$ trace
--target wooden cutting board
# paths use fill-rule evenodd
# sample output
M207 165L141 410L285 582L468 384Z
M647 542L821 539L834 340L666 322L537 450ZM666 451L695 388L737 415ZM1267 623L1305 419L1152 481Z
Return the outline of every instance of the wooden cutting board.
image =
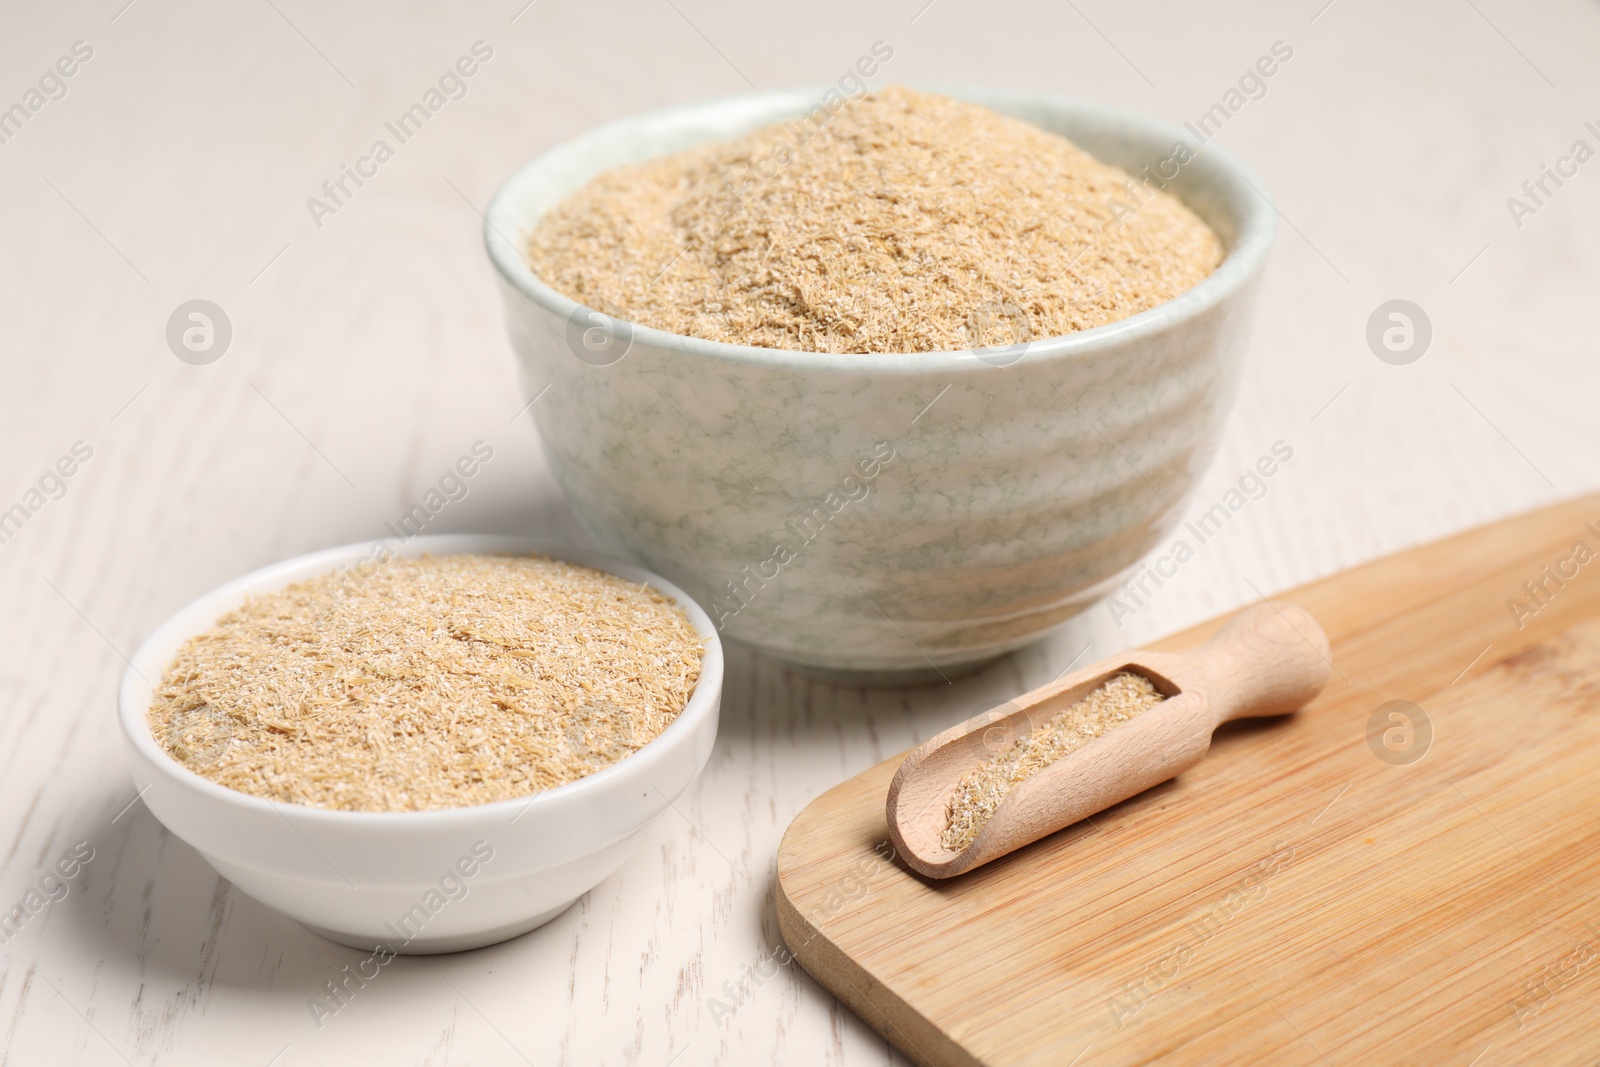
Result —
M898 756L821 795L790 824L778 853L778 920L788 948L815 978L912 1059L925 1064L1068 1065L1187 1063L1524 1065L1594 1063L1600 1055L1600 497L1595 495L1408 551L1274 598L1311 610L1331 637L1336 673L1321 698L1294 716L1225 726L1205 761L1176 779L987 866L943 883L920 877L892 857L883 806ZM1225 621L1218 619L1157 644L1162 649L1196 645Z

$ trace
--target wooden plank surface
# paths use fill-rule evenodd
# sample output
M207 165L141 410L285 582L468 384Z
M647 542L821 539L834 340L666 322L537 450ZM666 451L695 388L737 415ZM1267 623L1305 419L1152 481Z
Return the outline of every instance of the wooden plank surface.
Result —
M0 552L0 908L10 908L75 841L97 851L68 894L0 948L0 1064L305 1067L316 1064L813 1064L870 1067L907 1062L796 965L780 965L771 869L784 827L819 793L954 723L1083 663L1382 554L1600 487L1593 293L1600 280L1600 164L1592 163L1518 227L1505 202L1600 115L1600 8L1588 0L1261 3L820 0L797 8L719 0L481 0L445 5L91 0L0 9L0 107L15 103L79 39L95 54L0 152L0 509L16 502L80 438L95 454ZM362 955L323 941L234 890L135 801L112 715L124 654L192 597L253 568L308 550L381 536L479 438L496 457L429 529L580 539L530 426L524 410L477 215L506 174L534 155L599 123L664 105L760 89L831 84L880 38L895 48L885 78L1056 91L1193 122L1280 38L1296 53L1217 137L1257 169L1283 215L1237 408L1186 519L1212 506L1280 438L1295 458L1131 618L1096 607L1041 644L948 687L876 692L821 684L732 648L719 742L706 772L629 863L546 929L493 950L433 960L398 960L320 1029L305 1002ZM313 221L305 205L479 38L495 58L333 216ZM209 367L180 363L162 338L172 310L193 297L216 301L233 320L232 347ZM1409 367L1380 363L1364 339L1372 310L1394 297L1418 302L1434 325L1431 350ZM684 451L711 447L685 428Z
M1597 495L1399 554L1272 599L1309 609L1328 630L1337 674L1319 699L1292 717L1224 726L1209 757L1180 777L1007 857L947 882L924 878L887 856L884 800L894 757L819 797L791 824L779 852L779 921L785 940L806 969L911 1057L927 1064L1272 1063L1590 1063L1600 1050L1600 499ZM1368 718L1397 699L1421 707L1430 727L1377 752L1368 743ZM1162 648L1192 647L1214 624L1160 642Z

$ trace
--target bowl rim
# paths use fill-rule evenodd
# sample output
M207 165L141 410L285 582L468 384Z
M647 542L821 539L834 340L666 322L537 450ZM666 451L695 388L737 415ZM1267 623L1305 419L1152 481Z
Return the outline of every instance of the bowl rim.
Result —
M974 87L929 86L928 90L999 108L1045 108L1086 115L1168 146L1182 141L1219 174L1240 206L1236 240L1216 269L1195 286L1154 307L1115 322L1071 334L1026 342L1021 356L1003 364L1007 367L1068 357L1084 357L1191 320L1229 299L1261 270L1276 232L1276 208L1260 177L1243 160L1211 139L1195 149L1185 131L1172 123L1128 109L1055 93ZM730 108L787 109L816 104L830 87L742 93L665 107L614 120L547 148L517 168L497 189L483 215L483 239L490 259L506 284L547 311L568 320L585 306L552 288L535 274L522 251L506 233L534 180L542 171L589 146L631 136L653 126L685 124ZM756 366L878 374L949 373L991 366L974 349L886 353L832 353L741 345L683 335L629 322L631 342L680 354Z
M156 742L148 722L149 696L164 673L168 658L157 653L209 628L243 594L264 593L368 557L383 541L346 544L295 556L253 570L194 598L151 632L129 659L118 692L118 720L126 740L144 760L176 787L210 801L261 814L277 814L318 823L370 830L442 829L452 825L498 819L514 812L513 822L542 808L600 800L608 791L629 787L629 778L648 774L670 749L693 742L694 734L719 710L724 671L723 647L708 613L679 587L647 569L585 548L520 535L468 534L418 534L392 552L399 559L423 555L488 554L535 555L597 569L651 587L672 598L687 615L704 642L701 673L686 705L666 728L638 750L580 779L525 796L481 804L419 811L353 811L319 808L261 797L221 786L179 763ZM673 800L651 783L667 807Z

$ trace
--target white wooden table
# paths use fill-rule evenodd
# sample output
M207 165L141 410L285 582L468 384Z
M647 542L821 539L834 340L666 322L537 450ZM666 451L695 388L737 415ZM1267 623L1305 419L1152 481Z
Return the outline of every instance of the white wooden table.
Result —
M1600 160L1531 203L1521 189L1581 139L1600 150L1600 8L1583 0L1181 4L829 2L762 11L725 0L651 0L615 5L497 0L441 13L375 4L93 0L88 4L8 6L0 17L0 107L40 105L0 146L0 512L22 503L27 520L0 545L0 908L10 910L74 842L89 842L95 858L0 950L0 1064L867 1064L903 1061L793 965L761 983L730 1016L711 1004L776 946L771 865L784 826L818 792L969 713L1050 677L1078 655L1102 655L1379 554L1600 486L1595 295L1600 272ZM435 528L578 537L527 421L480 236L478 211L511 168L557 141L605 120L671 102L765 87L832 82L878 39L895 49L884 76L911 82L1015 85L1115 101L1181 121L1199 117L1280 39L1294 54L1225 125L1220 139L1260 168L1284 218L1241 402L1193 511L1214 502L1276 440L1295 457L1149 604L1117 626L1100 606L1045 643L948 687L869 692L811 682L734 649L718 746L704 777L632 860L565 915L528 937L468 955L397 961L319 1030L305 1002L356 953L324 941L232 889L133 800L113 706L124 657L167 614L217 583L288 554L376 536L478 438L497 456ZM494 52L420 133L316 222L306 204L479 39ZM163 334L174 308L199 297L223 307L234 335L222 358L204 367L176 359ZM1433 341L1417 363L1381 363L1364 340L1369 314L1397 297L1426 309ZM81 440L93 456L60 482L42 475ZM81 40L93 55L27 97ZM1511 195L1538 209L1511 218ZM1084 1063L1121 1062L1105 1047Z

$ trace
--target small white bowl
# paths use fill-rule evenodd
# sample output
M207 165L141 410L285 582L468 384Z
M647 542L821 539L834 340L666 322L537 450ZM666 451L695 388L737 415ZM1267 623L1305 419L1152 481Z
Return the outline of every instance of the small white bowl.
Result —
M135 783L151 813L242 891L342 945L407 954L452 952L489 945L527 932L555 917L624 862L672 802L686 790L711 756L719 715L724 658L716 630L707 614L676 586L645 570L599 554L503 536L421 535L390 551L401 557L471 553L536 554L598 569L650 586L678 602L706 644L701 675L686 707L665 731L634 754L582 779L526 798L424 812L348 812L281 803L227 789L200 776L169 757L153 736L147 719L153 690L179 647L247 599L370 557L384 545L349 545L301 556L252 572L197 599L158 628L134 654L119 691L120 720L130 751Z

